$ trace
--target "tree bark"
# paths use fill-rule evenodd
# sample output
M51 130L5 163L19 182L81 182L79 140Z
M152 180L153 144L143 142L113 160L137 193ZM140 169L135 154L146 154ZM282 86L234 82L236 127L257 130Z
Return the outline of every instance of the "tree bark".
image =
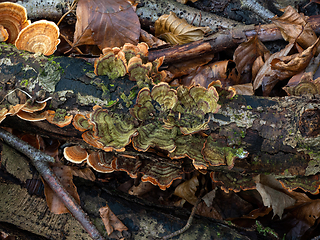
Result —
M318 96L289 97L279 98L265 98L254 96L243 96L237 95L234 99L222 102L219 112L213 115L209 124L210 128L207 133L225 139L227 146L243 147L249 154L248 158L236 160L231 172L244 172L248 174L272 173L279 177L283 178L296 176L305 177L316 174L319 169L317 164L320 160L319 133L320 104ZM118 105L114 108L108 108L111 112L122 114L129 114L129 109L133 107L135 100L126 97L135 86L135 82L130 81L126 78L122 79L110 80L105 76L94 76L92 65L80 59L61 57L37 57L32 54L19 51L10 45L0 44L1 58L0 64L1 68L0 76L1 80L1 99L5 98L3 105L6 101L17 102L16 91L5 97L12 90L18 88L30 93L36 100L42 100L51 97L49 108L56 110L63 109L73 115L77 113L87 114L95 104L104 107L109 106L111 101L117 101ZM69 141L83 142L81 135L71 124L63 128L58 127L45 121L35 122L28 122L9 116L3 121L2 126L10 126ZM214 171L229 171L226 166L208 168Z

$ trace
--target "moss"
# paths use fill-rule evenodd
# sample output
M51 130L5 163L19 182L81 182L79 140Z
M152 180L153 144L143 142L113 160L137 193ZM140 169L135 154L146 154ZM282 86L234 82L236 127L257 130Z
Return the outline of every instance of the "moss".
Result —
M278 238L278 236L276 232L272 229L268 227L263 227L259 221L256 221L256 228L259 233L265 235L263 236L271 235L277 238Z
M28 85L28 80L27 79L23 79L20 83L21 86L24 87L22 86L27 87Z

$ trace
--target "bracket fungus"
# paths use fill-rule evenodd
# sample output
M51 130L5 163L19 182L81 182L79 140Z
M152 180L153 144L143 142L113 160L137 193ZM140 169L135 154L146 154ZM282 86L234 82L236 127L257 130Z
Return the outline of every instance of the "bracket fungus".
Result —
M89 155L87 162L88 165L97 171L103 173L110 173L114 171L114 170L111 165L115 157L112 153L104 152L98 151L100 152L94 152Z
M94 73L97 75L107 75L110 79L114 79L125 76L127 72L127 69L125 53L117 48L104 48L103 51L103 55L99 57L100 58L95 61L94 68Z
M8 31L1 25L0 26L0 42L6 41L9 37Z
M27 26L31 24L29 20L27 20L27 14L26 9L22 6L18 4L9 2L3 2L1 3L0 4L0 25L2 25L7 32L8 36L7 42L13 44L17 38L18 35L21 30Z
M73 115L68 115L67 116L66 111L59 111L59 108L56 112L51 110L47 110L47 115L46 120L52 124L54 124L60 127L64 127L70 124L73 118Z
M57 25L53 22L45 20L40 20L35 22L21 30L15 42L16 47L20 50L24 50L32 52L39 54L50 55L54 53L57 47L60 42L59 37L59 29Z
M88 153L85 149L80 146L76 145L75 146L65 147L64 150L63 154L65 158L66 159L71 162L74 163L81 163L87 160L89 154Z

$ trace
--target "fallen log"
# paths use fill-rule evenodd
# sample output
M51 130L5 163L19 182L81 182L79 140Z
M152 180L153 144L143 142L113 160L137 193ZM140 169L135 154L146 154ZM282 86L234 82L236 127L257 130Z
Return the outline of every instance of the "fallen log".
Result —
M210 173L212 180L220 183L222 188L238 190L245 189L251 189L256 185L252 178L259 174L272 174L279 179L289 189L301 188L312 193L318 192L319 152L319 132L320 105L319 96L288 97L282 98L265 98L253 96L243 96L237 95L231 100L221 97L219 103L221 107L218 112L212 115L207 129L201 134L192 134L215 149L217 141L223 149L237 149L237 158L228 159L232 162L226 162L227 158L226 151L221 156L223 164L216 166L200 160L194 161L187 157L174 160L166 156L167 152L154 149L160 153L159 157L153 152L137 151L129 144L122 154L134 156L150 166L159 163L174 167L176 175L183 173L182 165ZM49 103L46 109L58 111L64 115L86 114L92 112L92 106L99 105L115 115L130 116L130 110L134 106L136 99L129 97L133 89L138 90L136 84L125 77L120 79L111 80L104 76L94 76L93 71L93 66L81 59L62 57L47 57L39 56L26 52L18 51L14 46L1 43L0 48L0 78L0 92L1 106L15 105L20 103L21 97L28 98L23 92L27 92L36 103L46 99ZM37 133L44 136L61 140L65 142L80 144L87 147L94 148L85 143L79 131L70 124L64 127L59 127L46 121L32 122L8 115L1 125L28 132ZM3 194L14 190L4 185ZM7 221L6 210L2 215L1 221ZM112 152L113 156L118 157L120 153ZM206 169L201 168L201 164L207 165ZM24 192L21 199L27 199ZM25 222L20 220L15 223ZM131 156L129 160L134 161ZM27 226L23 223L21 227Z
M243 96L237 95L231 100L220 99L221 107L217 113L212 115L206 135L210 135L212 139L221 140L224 146L239 149L243 149L248 153L248 157L239 158L227 166L213 166L209 164L208 169L215 171L223 171L251 174L273 173L276 177L286 178L311 176L318 173L319 151L319 96L311 96L275 98L265 98L253 96ZM135 98L129 97L133 90L138 91L136 84L126 78L111 80L104 76L95 76L92 65L80 59L61 57L40 57L26 52L22 52L9 45L1 44L0 81L2 105L18 103L18 89L28 92L34 99L41 100L51 97L50 104L47 108L73 115L80 113L84 115L91 112L94 105L99 105L113 114L119 114L124 117L130 117L129 111L135 104ZM17 128L70 142L80 142L85 144L79 131L71 125L61 128L46 121L30 122L14 117L7 116L1 125ZM137 152L142 157L146 152ZM128 150L132 151L132 147L128 146ZM165 162L169 159L161 157Z

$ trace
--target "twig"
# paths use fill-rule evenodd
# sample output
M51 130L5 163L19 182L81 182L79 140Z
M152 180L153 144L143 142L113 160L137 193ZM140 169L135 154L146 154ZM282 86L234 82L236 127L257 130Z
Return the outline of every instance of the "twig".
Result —
M73 197L69 194L61 184L49 166L49 163L53 163L55 161L54 158L29 145L17 137L4 130L0 128L0 138L9 145L25 155L29 158L40 174L43 178L48 184L55 193L59 196L61 200L72 214L82 225L92 238L96 240L105 240L92 223L91 223L89 218L86 214L81 208L75 201Z
M264 7L254 0L240 0L241 2L241 7L244 9L246 9L253 12L254 13L264 20L268 22L270 22L270 19L274 17L276 15L269 10Z
M198 205L201 201L201 197L200 199L199 197L196 203L193 207L192 211L186 224L184 227L177 231L167 235L161 238L162 240L166 240L172 238L181 234L188 230L190 227L196 211Z
M70 9L61 17L57 24L58 27L61 22L65 17L66 16L72 11L73 11L77 4L79 0L74 0L72 4Z

